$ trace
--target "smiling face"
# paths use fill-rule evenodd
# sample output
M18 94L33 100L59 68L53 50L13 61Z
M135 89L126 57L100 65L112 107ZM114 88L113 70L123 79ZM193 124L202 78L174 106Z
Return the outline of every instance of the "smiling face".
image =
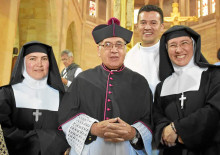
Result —
M161 33L164 27L164 26L161 22L161 18L159 13L155 11L152 11L148 12L144 11L140 13L139 16L137 25L138 31L142 41L142 46L148 47L153 45L157 43L160 37L160 33Z
M34 79L36 80L40 80L47 76L48 74L49 66L49 62L47 54L39 52L33 52L35 53L31 53L25 56L25 60L26 70L29 76L30 76Z
M108 69L115 70L119 69L123 64L125 57L126 53L126 49L125 42L122 38L118 37L113 37L105 39L103 41L99 43L98 50L98 54L102 61L102 62ZM104 45L109 45L109 42L111 46L113 43L113 47L112 48L101 46ZM118 45L122 46L120 47L122 48L117 48ZM117 45L115 47L115 44L119 44ZM120 45L123 44L123 46Z
M181 36L183 37L174 38L169 40L167 44L168 48L168 53L169 57L173 63L177 65L183 67L181 66L186 66L190 61L193 55L193 44L191 38L187 36Z

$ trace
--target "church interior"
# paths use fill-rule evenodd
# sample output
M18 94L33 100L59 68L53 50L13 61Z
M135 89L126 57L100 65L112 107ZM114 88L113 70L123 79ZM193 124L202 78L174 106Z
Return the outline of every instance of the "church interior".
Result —
M132 42L128 45L128 49L132 47L135 43L140 41L136 28L137 13L140 8L144 5L150 4L159 6L164 12L165 27L164 32L171 26L180 24L189 26L201 35L202 52L206 59L212 64L218 61L217 56L217 52L220 47L220 19L220 0L1 0L0 3L0 59L0 86L8 84L10 79L12 69L21 48L24 44L30 41L39 41L52 46L60 71L64 67L61 61L60 56L61 50L68 49L72 51L74 55L74 61L84 70L95 67L101 63L101 61L97 54L97 46L94 41L91 33L94 27L99 24L105 24L110 17L115 17L121 20L121 26L122 26L134 32Z

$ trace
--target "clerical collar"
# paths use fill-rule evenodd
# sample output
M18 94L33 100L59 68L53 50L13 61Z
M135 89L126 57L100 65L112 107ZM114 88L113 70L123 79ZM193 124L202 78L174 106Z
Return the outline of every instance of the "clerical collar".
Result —
M159 47L160 41L160 39L157 43L151 46L142 46L140 41L139 45L138 43L139 46L138 47L142 49L149 49L147 50L152 49L154 49Z
M117 70L112 70L108 68L107 69L107 65L106 67L102 62L102 65L103 69L109 72L119 72L123 70L125 68L124 64Z

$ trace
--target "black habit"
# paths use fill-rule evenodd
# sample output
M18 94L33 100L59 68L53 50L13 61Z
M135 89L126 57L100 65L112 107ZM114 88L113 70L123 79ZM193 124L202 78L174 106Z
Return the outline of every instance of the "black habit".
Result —
M195 42L194 61L199 67L207 67L208 69L202 72L200 84L198 91L187 91L183 93L186 98L183 110L181 107L180 102L181 94L172 94L165 96L160 96L164 81L158 84L155 95L155 100L153 106L153 118L155 127L154 134L157 147L161 150L161 154L166 155L215 155L220 154L220 69L216 66L208 64L204 58L201 53L201 44L200 35L191 29L187 27L183 26L175 26L163 34L160 43L160 76L161 80L163 80L174 72L173 67L167 53L166 44L166 38L169 33L173 32L177 32L183 30L187 32L193 38ZM176 146L170 147L160 144L163 129L172 122L174 122L175 127L178 135L182 138L184 144L180 144L178 141Z
M10 155L60 155L64 153L68 147L65 137L62 131L58 131L58 112L54 111L39 109L41 114L37 123L33 114L37 109L22 108L16 107L16 102L14 93L11 85L17 84L22 82L24 78L22 74L22 70L24 62L25 50L29 47L33 45L40 45L46 49L49 61L49 69L47 83L49 86L59 91L60 101L64 93L64 89L59 75L59 72L54 55L51 47L47 45L43 44L39 42L31 42L24 45L20 52L13 71L11 79L10 84L2 87L0 87L0 122L2 126L3 131L7 147ZM30 100L30 103L34 102Z

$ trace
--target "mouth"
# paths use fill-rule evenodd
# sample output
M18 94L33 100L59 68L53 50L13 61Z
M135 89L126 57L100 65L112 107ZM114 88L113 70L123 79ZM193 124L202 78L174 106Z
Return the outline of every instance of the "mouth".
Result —
M148 36L152 35L154 33L150 32L144 32L143 35Z
M117 56L111 56L110 59L113 60L118 60L120 58Z
M180 55L176 56L177 59L181 59L185 58L186 55Z

